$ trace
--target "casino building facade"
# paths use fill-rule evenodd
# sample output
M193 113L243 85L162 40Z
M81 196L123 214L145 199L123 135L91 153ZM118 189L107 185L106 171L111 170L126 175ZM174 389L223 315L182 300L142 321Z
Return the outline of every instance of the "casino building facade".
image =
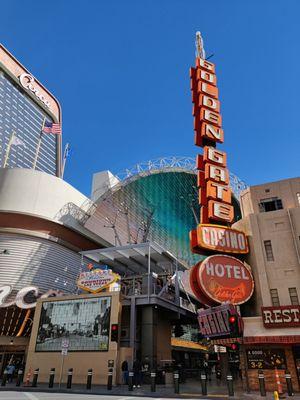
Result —
M32 168L44 119L48 122L61 122L61 110L60 105L53 95L0 43L0 146L1 150L0 161L2 167L13 168ZM60 176L61 170L61 135L43 135L36 166L37 170L46 172L52 175ZM9 146L10 140L13 134L25 145L11 145L10 152L7 160L5 163L6 152Z

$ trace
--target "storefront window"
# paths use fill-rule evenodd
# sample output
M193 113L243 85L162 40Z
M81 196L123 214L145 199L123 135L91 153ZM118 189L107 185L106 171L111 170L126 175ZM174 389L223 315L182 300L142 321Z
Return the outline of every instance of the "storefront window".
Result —
M69 345L68 351L107 351L109 344L109 334L111 301L111 297L99 297L101 298L78 299L62 301L44 302L42 305L39 327L36 344L36 351L61 351L63 339L68 339Z

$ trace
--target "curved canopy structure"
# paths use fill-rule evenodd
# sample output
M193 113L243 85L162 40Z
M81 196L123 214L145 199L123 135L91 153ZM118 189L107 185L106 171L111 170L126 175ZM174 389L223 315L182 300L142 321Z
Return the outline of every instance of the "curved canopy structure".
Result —
M197 179L194 158L184 158L170 157L139 164L117 176L119 182L104 192L100 198L96 201L97 205L96 211L87 223L86 227L103 225L101 231L96 232L104 239L118 246L134 243L141 243L150 240L159 244L170 251L173 255L187 264L192 265L199 260L199 256L191 253L189 242L189 231L199 223L200 209L198 201ZM247 186L231 173L231 186L235 194L233 201L235 208L236 220L241 216L237 199L239 192Z

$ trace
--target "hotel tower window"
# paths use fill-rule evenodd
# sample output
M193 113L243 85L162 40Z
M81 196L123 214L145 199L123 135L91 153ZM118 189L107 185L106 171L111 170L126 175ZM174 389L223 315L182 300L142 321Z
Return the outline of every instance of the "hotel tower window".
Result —
M13 133L24 144L14 145L11 146L8 159L6 165L9 168L32 168L44 118L49 122L54 122L49 115L29 97L24 90L17 85L6 73L0 70L0 146L1 150L0 157L1 166L3 166L6 153L9 143ZM36 169L51 174L56 175L57 169L57 136L50 134L44 134L42 138Z
M270 289L270 292L272 304L274 306L280 306L279 296L278 294L278 290L276 289Z
M265 252L267 261L274 261L274 257L273 253L272 244L270 240L265 240L267 241L264 241Z
M262 199L259 204L260 213L261 212L266 212L278 210L283 209L282 200L276 197L272 198L264 199Z
M297 288L295 287L291 288L289 288L289 293L290 297L291 305L299 305L299 300L297 292Z

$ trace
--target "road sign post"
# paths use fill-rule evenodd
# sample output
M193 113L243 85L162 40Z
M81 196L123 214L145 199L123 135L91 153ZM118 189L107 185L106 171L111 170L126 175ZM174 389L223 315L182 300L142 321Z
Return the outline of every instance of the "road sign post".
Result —
M64 338L62 339L61 348L61 366L60 371L59 384L59 388L61 388L62 379L64 363L65 356L67 356L68 352L69 344L69 340L68 338Z

